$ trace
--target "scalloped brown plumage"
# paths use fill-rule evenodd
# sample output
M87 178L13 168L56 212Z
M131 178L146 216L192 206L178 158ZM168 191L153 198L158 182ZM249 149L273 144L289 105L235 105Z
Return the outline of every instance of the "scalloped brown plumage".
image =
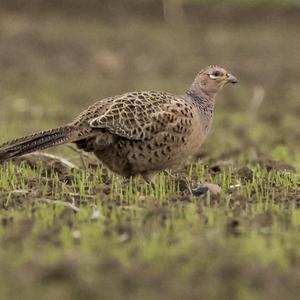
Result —
M178 96L166 92L148 91L132 92L100 100L81 113L73 122L65 126L14 140L0 146L0 161L57 145L70 142L76 143L79 148L88 152L92 152L106 165L113 171L125 177L141 175L148 181L151 175L156 172L179 165L183 161L197 153L206 137L212 122L214 107L214 100L217 93L226 83L237 83L236 79L223 68L216 66L209 66L198 73L194 81L185 94Z

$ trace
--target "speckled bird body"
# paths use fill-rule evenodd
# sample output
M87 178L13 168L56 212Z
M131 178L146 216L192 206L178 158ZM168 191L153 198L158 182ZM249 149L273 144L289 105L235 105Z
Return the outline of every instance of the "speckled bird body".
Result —
M84 125L83 120L90 120L87 125L87 130L94 131L99 131L99 135L93 136L77 143L79 147L84 150L94 152L97 157L113 171L127 177L139 174L146 177L158 171L176 166L186 158L192 156L198 152L206 134L201 123L201 117L197 108L187 96L175 96L169 93L150 91L128 93L99 101L78 117L75 121L73 126L80 127ZM102 117L92 118L97 115Z
M162 170L176 167L198 152L210 129L213 117L215 97L218 91L228 82L234 83L238 81L225 70L214 65L203 70L197 75L195 80L186 92L180 96L174 95L166 92L150 91L133 92L103 99L95 103L84 111L72 122L65 126L43 132L38 133L3 144L0 148L0 161L57 145L69 142L73 142L81 149L88 152L92 152L106 165L113 171L125 177L141 175L148 181L152 174Z

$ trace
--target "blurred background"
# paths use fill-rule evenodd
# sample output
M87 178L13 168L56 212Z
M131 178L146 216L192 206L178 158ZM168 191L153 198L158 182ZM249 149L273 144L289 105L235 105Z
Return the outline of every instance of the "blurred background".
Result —
M147 194L147 185L126 185L122 191L121 181L98 170L69 170L65 175L58 167L53 170L49 166L36 170L12 164L0 169L0 299L110 299L176 300L189 299L300 299L300 261L300 191L299 176L282 170L300 170L300 0L88 0L0 0L0 143L18 136L58 126L70 121L95 100L133 90L159 90L183 94L199 70L211 64L220 64L239 79L239 84L226 87L217 97L215 120L211 134L203 146L194 181L212 181L223 186L222 194L193 197L185 190L176 193L165 185L166 176L157 175L159 193ZM76 163L80 162L78 153L64 146L48 150ZM70 205L80 206L80 212L72 212ZM264 170L258 164L272 162Z
M239 79L240 85L226 88L218 97L215 123L210 137L203 148L202 158L209 155L209 159L240 159L255 160L264 157L281 160L292 163L299 169L300 128L299 124L300 110L300 0L243 0L239 1L169 0L131 0L123 1L113 0L91 1L77 0L2 0L0 6L0 124L1 142L12 137L63 124L73 119L79 112L98 99L132 90L161 90L183 94L201 68L211 64L219 64L227 69Z

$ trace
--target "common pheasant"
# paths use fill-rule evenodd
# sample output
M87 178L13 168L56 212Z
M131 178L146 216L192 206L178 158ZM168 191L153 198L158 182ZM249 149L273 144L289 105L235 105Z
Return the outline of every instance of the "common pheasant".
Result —
M197 154L210 129L212 123L216 93L227 83L237 83L237 79L220 66L209 66L198 73L194 81L184 94L179 96L165 92L153 91L143 91L131 92L116 96L102 99L86 109L73 122L61 127L36 133L10 141L0 146L0 162L5 160L54 146L67 143L74 143L81 149L88 152L92 152L107 166L114 172L125 177L141 175L146 181L150 180L151 175L162 170L172 168L180 164L185 160Z

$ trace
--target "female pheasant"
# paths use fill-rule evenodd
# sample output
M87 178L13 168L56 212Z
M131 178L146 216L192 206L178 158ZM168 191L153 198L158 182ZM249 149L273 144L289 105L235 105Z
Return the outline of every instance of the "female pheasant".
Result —
M0 146L0 162L11 158L65 143L75 143L81 149L88 152L92 152L106 165L113 171L125 177L140 175L148 182L151 175L159 171L177 166L185 160L197 154L210 129L213 117L215 98L216 94L228 83L237 83L237 79L220 66L209 66L198 73L194 81L185 93L179 96L165 92L149 91L132 92L100 100L81 113L73 122L58 128L40 132L13 140Z

